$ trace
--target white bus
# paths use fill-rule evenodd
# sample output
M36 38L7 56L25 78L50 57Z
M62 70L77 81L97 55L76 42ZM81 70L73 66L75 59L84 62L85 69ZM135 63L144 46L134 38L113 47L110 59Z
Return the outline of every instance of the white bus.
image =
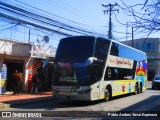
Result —
M69 37L61 39L56 52L54 68L54 74L52 86L53 96L57 98L63 99L78 100L87 100L91 101L98 100L102 99L106 101L111 100L112 97L129 93L134 93L136 94L141 92L146 89L147 73L147 60L146 53L140 51L120 43L116 41L100 37L88 36L76 36L74 37Z

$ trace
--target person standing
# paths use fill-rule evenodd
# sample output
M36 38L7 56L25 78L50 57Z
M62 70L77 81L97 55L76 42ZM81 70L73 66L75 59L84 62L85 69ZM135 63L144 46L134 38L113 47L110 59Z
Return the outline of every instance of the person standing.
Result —
M32 78L32 80L31 78L33 86L31 92L32 93L37 93L38 91L39 83L39 79L38 72L35 72L35 73Z
M17 69L16 71L15 69L15 71L12 77L12 81L13 89L14 93L12 94L18 94L19 92L19 88L20 80L20 76Z

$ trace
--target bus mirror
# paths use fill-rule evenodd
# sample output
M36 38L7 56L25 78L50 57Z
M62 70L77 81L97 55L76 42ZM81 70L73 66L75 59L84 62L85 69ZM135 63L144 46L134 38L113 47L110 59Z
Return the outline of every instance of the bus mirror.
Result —
M99 64L99 65L103 63L103 60L99 59L95 60L92 62L95 64Z
M89 57L86 62L86 66L90 65L96 62L101 63L103 63L103 60L93 57Z
M99 59L97 59L97 62L102 63L103 63L103 60Z
M93 62L94 61L98 59L94 57L89 57L86 62L86 66L91 65Z

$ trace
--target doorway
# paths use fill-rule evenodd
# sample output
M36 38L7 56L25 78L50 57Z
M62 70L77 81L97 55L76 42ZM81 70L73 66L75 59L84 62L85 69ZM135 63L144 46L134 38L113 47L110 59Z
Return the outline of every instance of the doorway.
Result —
M8 59L3 61L6 63L7 67L7 76L6 87L6 91L12 91L12 75L14 74L15 70L18 70L21 77L20 88L19 86L21 92L23 88L23 78L22 80L23 76L23 67L24 61L22 60L10 60Z

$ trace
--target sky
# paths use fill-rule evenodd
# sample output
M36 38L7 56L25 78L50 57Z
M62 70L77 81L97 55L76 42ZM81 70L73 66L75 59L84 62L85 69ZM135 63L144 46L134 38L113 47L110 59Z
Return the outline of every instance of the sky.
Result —
M26 8L35 11L34 7L42 11L37 11L41 14L64 22L67 23L66 19L77 23L81 26L100 33L107 35L108 28L109 14L104 14L103 10L106 10L106 8L102 6L102 4L106 5L110 4L114 4L116 3L121 6L122 6L121 0L0 0L1 1L14 5L19 5L23 7L21 8ZM11 28L12 24L4 22L3 20L0 20L0 26L1 24L0 33L0 37L17 40L19 41L26 42L31 42L36 44L37 43L37 39L39 39L39 41L42 41L42 36L46 36L46 33L42 33L38 31L34 30L30 30L30 40L28 41L29 35L29 29L24 27L17 26ZM118 22L119 21L122 23L126 24L128 21L132 21L134 19L131 17L129 17L124 14L122 10L120 10L118 6L115 6L114 9L119 9L119 12L115 11L113 12L116 14L118 21L115 19L114 15L112 15L113 33L114 39L118 41L131 40L131 27L127 27L123 25ZM50 40L51 41L47 44L57 47L58 44L60 39L65 36L63 36L57 35L53 33L48 35ZM129 0L129 4L127 0L123 0L124 3L128 5L133 5L139 3L144 3L144 0ZM140 33L135 33L133 38L142 38L146 37L146 34ZM153 34L149 37L158 37L158 34ZM26 6L25 4L29 5L30 6ZM11 29L6 29L6 28L10 28ZM126 32L128 32L127 36Z

